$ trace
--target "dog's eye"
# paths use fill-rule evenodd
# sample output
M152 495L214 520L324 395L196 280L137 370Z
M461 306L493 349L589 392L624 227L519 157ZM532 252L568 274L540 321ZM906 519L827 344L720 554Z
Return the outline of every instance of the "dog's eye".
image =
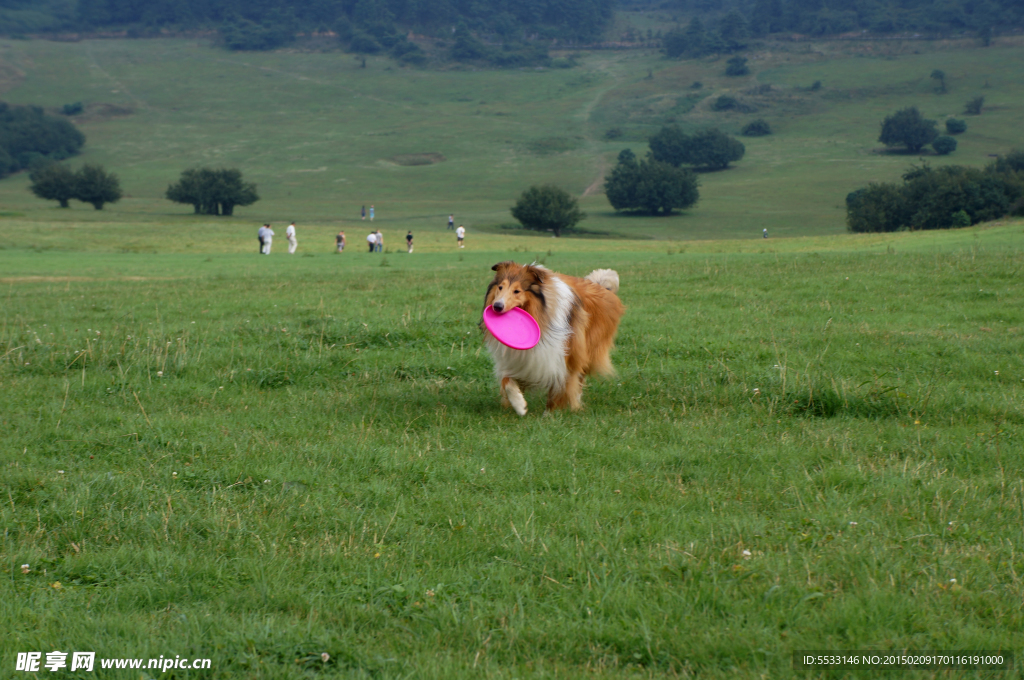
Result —
M499 291L503 290L503 286L499 286Z
M522 291L516 290L515 289L514 294L518 294Z

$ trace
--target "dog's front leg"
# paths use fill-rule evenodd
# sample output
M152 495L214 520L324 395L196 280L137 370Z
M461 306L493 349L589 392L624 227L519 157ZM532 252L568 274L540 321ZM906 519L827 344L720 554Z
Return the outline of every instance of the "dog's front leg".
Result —
M518 384L513 378L507 377L501 379L501 392L503 405L510 405L516 412L519 416L525 416L527 412L527 404L524 396Z

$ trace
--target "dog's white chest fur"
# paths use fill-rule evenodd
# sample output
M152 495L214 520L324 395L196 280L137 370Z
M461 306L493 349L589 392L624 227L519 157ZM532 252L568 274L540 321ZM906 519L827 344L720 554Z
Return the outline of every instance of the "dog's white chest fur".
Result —
M554 293L547 296L550 318L547 329L542 332L540 341L534 348L527 350L516 350L503 345L489 333L485 333L485 343L494 360L495 374L499 381L506 377L513 378L524 387L548 390L564 388L567 376L566 358L567 342L572 333L570 318L574 297L572 289L556 275L549 278L550 289Z

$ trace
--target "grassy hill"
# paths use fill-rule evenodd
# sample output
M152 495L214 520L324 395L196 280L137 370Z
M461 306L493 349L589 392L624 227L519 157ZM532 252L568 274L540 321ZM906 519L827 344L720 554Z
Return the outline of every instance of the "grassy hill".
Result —
M531 183L553 181L582 196L589 230L639 238L679 239L758 237L765 226L774 237L842 233L845 194L871 180L894 180L916 157L878 154L877 131L883 115L914 104L927 116L940 119L960 112L966 99L984 93L988 107L981 117L971 117L956 154L928 162L980 165L1021 142L1017 126L1024 103L1019 38L1000 38L988 49L969 41L937 43L910 41L777 43L751 56L751 77L725 78L722 60L669 62L652 52L597 52L583 56L573 69L490 71L423 71L399 68L386 60L369 59L365 69L349 55L297 51L230 54L195 40L0 41L0 95L6 101L58 107L67 102L85 101L87 111L76 120L89 139L81 161L98 162L119 174L128 197L100 213L81 206L60 211L30 196L24 175L0 181L0 203L4 205L2 239L27 228L58 233L77 223L139 225L138 231L208 230L206 223L162 198L163 189L185 168L201 164L237 166L258 183L263 200L227 222L249 241L252 224L293 219L331 231L358 222L359 206L375 204L380 226L393 230L442 231L449 211L474 232L512 221L506 211L520 191ZM751 117L765 117L778 133L770 137L745 140L748 155L730 171L702 175L702 201L686 214L656 220L614 215L600 191L602 175L625 145L643 152L647 135L669 121L691 128L715 125L735 134ZM713 112L710 103L721 94L736 96L756 113ZM949 94L937 95L928 75L936 67L948 73ZM624 137L610 141L604 135L616 127ZM807 90L818 79L822 90Z

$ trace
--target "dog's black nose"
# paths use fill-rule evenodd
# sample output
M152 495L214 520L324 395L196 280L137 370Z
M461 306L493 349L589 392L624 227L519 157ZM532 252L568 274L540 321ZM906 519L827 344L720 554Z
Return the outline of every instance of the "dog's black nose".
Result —
M503 302L501 301L495 301L492 306L495 311L498 312L502 312L505 306Z

